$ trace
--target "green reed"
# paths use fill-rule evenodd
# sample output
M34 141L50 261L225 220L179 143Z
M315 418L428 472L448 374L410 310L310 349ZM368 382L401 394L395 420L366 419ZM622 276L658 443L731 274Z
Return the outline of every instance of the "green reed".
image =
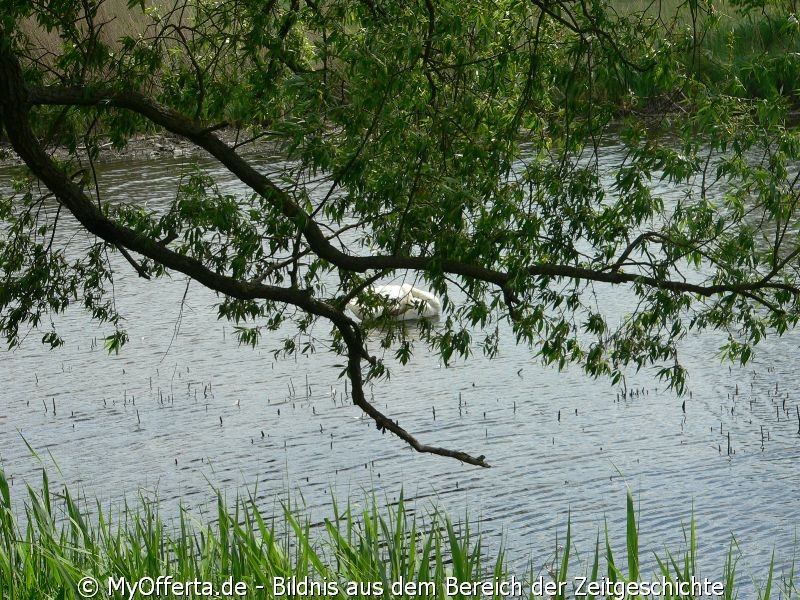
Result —
M21 519L14 513L10 483L0 468L0 599L82 598L85 576L99 582L98 598L157 597L146 589L135 592L119 582L155 581L168 575L178 582L202 581L228 593L217 597L235 597L374 598L466 599L482 595L459 591L447 595L446 581L509 581L511 577L503 550L489 554L467 519L457 523L438 511L421 515L408 508L402 494L398 502L379 505L374 496L360 512L353 504L331 506L333 517L316 528L293 507L286 504L275 516L262 513L253 496L240 498L230 507L218 492L216 513L201 521L182 508L178 517L167 521L159 515L158 503L144 499L113 514L96 503L90 512L85 499L78 500L65 488L56 494L44 469L40 489L25 484ZM686 531L685 549L678 554L655 555L656 573L642 573L638 525L631 494L627 495L625 560L618 560L606 526L604 542L598 537L588 565L573 562L572 525L568 519L565 539L547 573L536 573L532 566L520 579L524 597L533 598L530 583L541 577L554 585L563 582L554 599L574 598L576 577L624 582L664 577L668 581L688 581L699 573L694 519ZM765 582L753 581L758 598L800 598L793 570L777 579L772 562ZM736 598L736 566L740 552L733 541L720 581L725 583L724 599ZM317 583L317 589L275 588L275 581ZM186 598L186 590L162 587L158 598ZM499 589L482 596L499 600L503 595ZM662 595L661 598L691 598L695 596ZM402 589L392 589L392 583L403 581ZM108 592L109 577L117 585ZM593 599L600 596L590 594L576 597ZM205 596L197 589L194 598Z

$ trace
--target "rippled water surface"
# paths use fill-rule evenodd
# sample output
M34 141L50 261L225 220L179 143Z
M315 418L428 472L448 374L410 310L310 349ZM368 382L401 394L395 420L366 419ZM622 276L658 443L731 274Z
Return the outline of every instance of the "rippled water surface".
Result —
M393 366L391 379L369 389L377 405L424 441L486 455L493 469L477 469L448 459L416 454L394 437L382 434L351 405L335 357L323 350L328 331L319 324L320 352L310 357L276 360L271 352L280 338L265 339L259 349L237 346L230 325L216 320L215 296L194 283L189 286L182 314L179 306L187 285L182 276L156 281L141 281L117 255L116 304L127 320L130 342L119 356L109 356L95 340L108 333L75 309L55 321L69 344L51 353L38 344L42 333L32 332L20 349L2 354L0 366L0 459L20 498L24 480L38 484L38 465L24 441L48 461L51 454L69 484L113 507L145 490L158 493L165 514L174 514L179 502L205 512L217 487L231 499L245 490L255 493L266 510L276 505L276 500L300 492L314 520L330 514L330 495L362 499L365 491L376 490L378 498L396 499L402 489L422 512L436 506L458 517L466 510L491 541L505 534L508 559L521 568L530 558L537 569L552 558L557 536L562 540L569 510L577 548L586 556L606 518L617 547L623 548L626 486L632 490L638 506L643 554L680 549L693 510L695 515L703 574L717 579L733 533L744 553L739 572L764 580L773 548L778 566L790 564L796 547L800 482L800 443L798 415L797 333L764 342L754 363L743 370L722 365L716 353L722 338L712 334L687 338L681 356L690 369L691 397L678 399L646 374L630 374L627 397L607 382L590 380L575 368L562 372L542 367L507 334L498 359L480 357L446 368L421 346L408 366ZM106 196L120 200L145 195L166 203L175 195L175 175L187 166L173 160L107 165L102 177ZM603 305L628 305L628 289L600 290Z

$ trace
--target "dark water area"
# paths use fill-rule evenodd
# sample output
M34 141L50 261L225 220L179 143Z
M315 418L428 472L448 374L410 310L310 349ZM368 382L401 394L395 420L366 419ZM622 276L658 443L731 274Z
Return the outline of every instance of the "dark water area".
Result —
M392 377L367 389L375 404L424 442L486 455L492 469L478 469L449 459L417 454L393 436L383 434L350 402L337 357L324 350L331 333L324 323L316 325L317 354L277 360L271 352L291 330L274 333L256 349L238 346L230 324L216 320L215 295L178 275L154 281L139 280L121 256L110 257L120 269L113 288L131 340L118 356L106 354L100 338L109 333L76 308L54 319L68 345L53 352L40 345L41 332L31 332L20 349L3 353L0 368L0 459L17 498L22 499L25 481L38 486L41 465L31 454L26 442L50 465L55 461L69 487L113 510L143 494L159 498L164 516L177 515L179 505L212 518L215 487L233 502L238 494L253 494L266 512L288 497L303 504L314 523L332 514L331 496L359 504L368 494L394 502L402 492L419 514L441 509L457 520L465 515L485 534L490 550L502 539L511 565L525 576L529 560L535 571L550 562L570 516L575 547L586 561L606 521L617 553L624 549L626 489L631 489L639 516L642 560L684 547L684 534L695 514L701 575L719 580L733 534L742 554L738 574L765 582L773 549L777 567L787 568L794 558L800 510L800 435L797 357L800 333L768 338L758 349L755 362L741 369L721 363L718 350L724 339L713 332L687 337L680 356L689 369L691 394L679 399L648 373L629 374L625 394L605 380L592 380L575 367L560 371L542 366L501 327L501 355L491 361L480 354L448 367L419 343L409 365L395 364L386 350ZM188 168L185 162L170 160L106 165L102 177L106 197L120 201L143 194L166 203L175 196L175 176ZM599 301L623 313L631 304L629 289L598 289ZM235 181L226 180L226 192L244 192ZM59 235L72 236L66 219ZM70 244L81 248L80 234Z

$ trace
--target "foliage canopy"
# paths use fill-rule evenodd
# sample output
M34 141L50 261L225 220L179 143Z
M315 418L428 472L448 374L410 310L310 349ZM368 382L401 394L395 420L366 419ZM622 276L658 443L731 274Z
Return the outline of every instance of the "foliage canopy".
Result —
M484 457L422 444L364 397L363 381L385 374L386 367L370 347L377 333L400 361L409 360L413 342L384 315L360 323L345 309L349 300L375 304L369 285L399 277L432 289L445 300L443 320L419 325L422 337L447 360L471 353L476 333L489 355L497 350L496 323L507 320L516 337L547 364L579 363L589 375L621 380L625 367L652 367L680 391L686 382L675 345L691 328L727 331L726 358L746 362L760 338L795 326L800 315L797 164L800 137L788 120L799 93L798 23L787 2L730 2L739 30L721 24L719 2L686 0L669 15L603 1L527 0L135 0L0 0L0 120L5 138L26 164L30 176L0 199L0 329L13 347L21 332L76 302L113 328L106 345L117 351L127 338L108 291L115 275L106 254L119 251L143 279L178 271L220 294L219 315L236 323L242 342L257 344L262 331L291 321L301 334L321 319L332 324L331 350L345 356L355 405L415 448L486 466ZM202 170L180 182L175 199L164 211L149 210L146 197L123 204L106 201L97 185L95 166L110 142L123 147L134 135L167 130L203 149L253 192L245 197L225 196ZM619 320L593 300L593 288L624 285L635 309ZM767 31L773 46L737 62L733 49L742 26ZM78 258L57 242L58 220L75 219L92 237ZM283 171L261 172L248 148L267 142L285 158ZM621 157L610 172L601 158L612 141ZM47 331L42 341L54 347L62 343L57 331ZM304 351L289 337L285 350Z

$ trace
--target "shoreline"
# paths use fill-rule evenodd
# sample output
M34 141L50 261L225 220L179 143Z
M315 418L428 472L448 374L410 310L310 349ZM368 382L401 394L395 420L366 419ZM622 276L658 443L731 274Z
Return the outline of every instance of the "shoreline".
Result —
M149 160L163 158L173 158L210 156L207 152L191 141L172 133L139 134L129 139L123 148L114 148L111 140L100 143L101 151L96 161L97 164L109 163L124 160ZM264 137L256 138L248 137L241 129L227 128L214 132L218 137L229 146L239 145L237 149L245 148L249 150L256 149L274 150L275 146L264 140ZM24 162L6 139L0 142L0 167L24 166ZM64 147L47 148L48 155L60 161L67 161L72 156ZM86 158L86 148L80 145L77 149L77 157Z

